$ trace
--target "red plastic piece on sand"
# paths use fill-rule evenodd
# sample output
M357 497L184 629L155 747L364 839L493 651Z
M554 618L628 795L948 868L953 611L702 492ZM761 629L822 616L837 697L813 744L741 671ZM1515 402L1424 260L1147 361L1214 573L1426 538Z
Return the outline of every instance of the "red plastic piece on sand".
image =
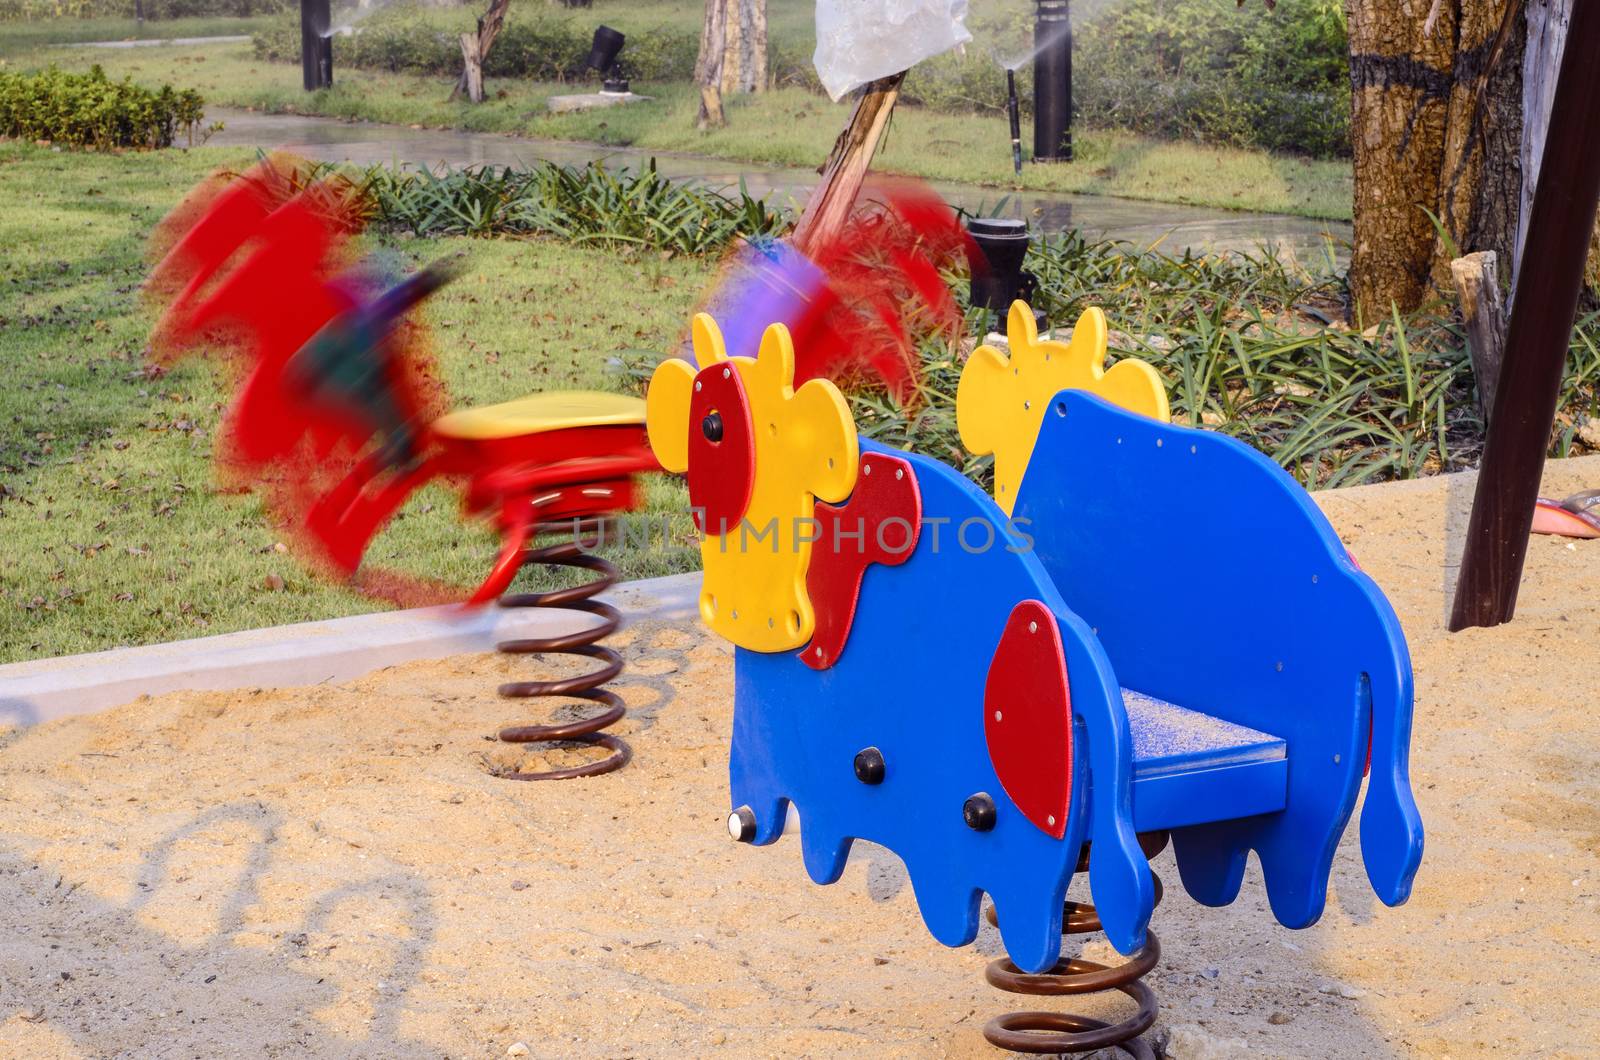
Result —
M690 500L696 525L703 533L719 535L735 531L749 506L755 479L755 441L749 405L738 370L726 362L711 365L697 374L691 399L687 478Z
M1040 601L1030 600L1018 604L1012 611L990 665L985 690L985 732L990 759L1007 794L1034 825L1056 839L1064 837L1072 788L1072 731L1070 690L1061 636L1052 612Z
M842 654L852 624L866 567L873 562L891 566L902 564L914 553L920 533L921 512L920 493L912 466L906 460L877 453L863 454L856 486L844 507L817 502L814 513L819 526L807 574L807 591L816 614L813 638L800 655L811 669L824 670L833 666Z

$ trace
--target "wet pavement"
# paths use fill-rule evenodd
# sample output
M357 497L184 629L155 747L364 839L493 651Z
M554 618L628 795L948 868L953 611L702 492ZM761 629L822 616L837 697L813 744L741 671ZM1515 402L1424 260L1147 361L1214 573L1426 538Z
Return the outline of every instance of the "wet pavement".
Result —
M431 166L526 165L543 160L579 165L603 158L609 165L639 167L654 157L659 171L673 178L698 180L712 187L737 188L741 180L752 195L769 197L777 204L801 205L818 176L809 169L768 167L683 154L460 131L426 130L367 122L213 109L207 116L226 125L209 144L286 149L312 160L359 164L407 164ZM933 186L951 203L973 212L1022 217L1051 232L1077 227L1092 237L1125 239L1144 247L1158 243L1165 252L1233 250L1251 252L1269 244L1309 265L1324 262L1331 252L1341 264L1348 256L1349 223L1280 215L1239 212L1100 196L997 189L935 182Z

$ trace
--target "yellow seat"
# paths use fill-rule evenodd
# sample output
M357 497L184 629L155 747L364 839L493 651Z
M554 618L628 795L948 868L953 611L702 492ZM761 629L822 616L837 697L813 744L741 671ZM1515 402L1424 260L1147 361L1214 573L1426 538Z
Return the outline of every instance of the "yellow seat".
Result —
M647 403L641 398L595 391L541 392L498 404L452 411L433 422L432 429L437 435L463 441L485 441L568 429L620 425L645 425Z

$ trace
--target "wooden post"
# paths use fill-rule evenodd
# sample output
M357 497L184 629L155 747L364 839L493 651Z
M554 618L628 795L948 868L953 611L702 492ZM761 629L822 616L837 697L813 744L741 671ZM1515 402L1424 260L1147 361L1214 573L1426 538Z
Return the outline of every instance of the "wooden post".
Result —
M793 245L804 254L812 243L824 242L836 235L850 215L878 144L886 127L905 76L903 72L868 83L863 89L849 122L836 141L821 171L821 180L812 193L790 238Z
M1466 328L1470 356L1478 389L1480 410L1485 422L1489 422L1494 406L1495 395L1503 358L1505 335L1504 302L1498 280L1498 257L1494 251L1480 251L1454 260L1449 264Z
M1600 150L1595 150L1595 131L1600 124L1600 0L1574 2L1554 97L1507 334L1508 355L1502 370L1474 499L1450 625L1451 630L1500 624L1512 619L1543 467L1549 443L1582 282L1584 264L1600 198Z

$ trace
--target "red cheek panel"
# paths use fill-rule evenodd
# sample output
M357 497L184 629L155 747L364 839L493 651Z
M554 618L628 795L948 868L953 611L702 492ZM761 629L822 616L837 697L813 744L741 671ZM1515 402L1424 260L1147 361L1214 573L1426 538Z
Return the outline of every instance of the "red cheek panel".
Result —
M989 667L985 691L985 732L989 754L1005 792L1032 823L1052 837L1061 840L1066 827L1072 783L1072 720L1070 692L1062 642L1053 614L1039 601L1027 600L1014 607Z
M687 481L696 524L703 533L720 534L733 530L745 515L754 488L755 443L748 401L737 369L723 362L702 370L696 377L690 404Z

